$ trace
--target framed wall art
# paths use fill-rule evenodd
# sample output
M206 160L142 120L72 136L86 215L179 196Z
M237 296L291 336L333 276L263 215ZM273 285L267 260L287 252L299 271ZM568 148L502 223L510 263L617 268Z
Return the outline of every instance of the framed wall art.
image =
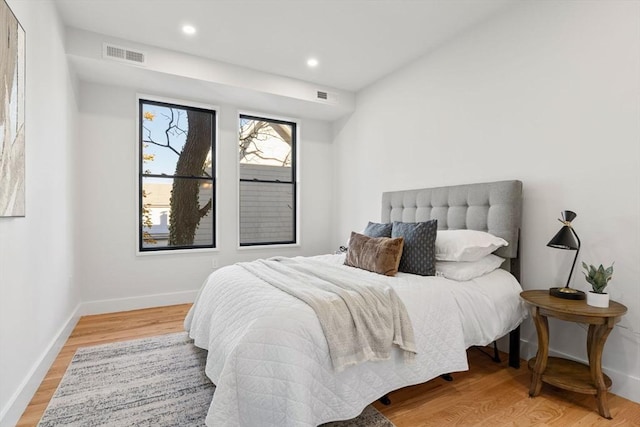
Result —
M25 32L5 0L0 0L0 105L0 217L25 217Z

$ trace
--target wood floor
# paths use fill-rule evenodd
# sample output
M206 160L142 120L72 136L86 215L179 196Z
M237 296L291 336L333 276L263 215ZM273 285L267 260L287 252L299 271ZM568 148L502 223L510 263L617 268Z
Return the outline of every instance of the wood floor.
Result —
M596 414L595 397L563 391L544 384L541 395L533 399L528 397L530 375L524 362L519 370L506 367L506 356L501 364L497 364L477 349L468 350L470 370L463 373L455 373L453 383L438 378L424 384L402 389L390 394L392 405L386 406L376 403L376 407L398 427L437 426L518 426L640 426L640 405L623 398L610 394L609 403L613 420L603 419ZM182 323L190 304L83 317L76 326L20 420L17 426L35 426L46 408L77 348L112 342L182 331Z

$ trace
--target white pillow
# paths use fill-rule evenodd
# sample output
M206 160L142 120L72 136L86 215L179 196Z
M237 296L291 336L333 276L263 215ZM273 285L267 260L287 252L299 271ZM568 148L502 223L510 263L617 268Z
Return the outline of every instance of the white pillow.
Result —
M459 281L468 281L489 273L499 268L504 261L504 259L495 255L490 254L477 261L469 262L462 262L440 261L436 261L436 276L443 276L448 279Z
M475 230L438 230L436 240L436 261L467 261L465 262L477 261L499 248L503 246L507 246L508 242L489 233Z

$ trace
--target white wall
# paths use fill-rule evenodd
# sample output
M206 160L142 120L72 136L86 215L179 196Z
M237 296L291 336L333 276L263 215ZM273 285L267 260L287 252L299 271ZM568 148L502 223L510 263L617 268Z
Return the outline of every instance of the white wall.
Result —
M76 109L72 80L64 54L63 31L52 3L9 0L9 4L26 32L26 218L0 218L0 425L14 425L44 375L49 364L58 351L58 338L64 339L74 324L73 316L79 301L79 293L73 281L73 225L75 216L71 186L74 155L72 146L75 130Z
M237 136L238 108L222 104L218 110L218 252L152 255L136 256L137 230L136 156L137 144L136 126L137 114L136 93L132 89L82 82L80 90L79 140L76 148L77 162L77 240L76 277L82 289L83 313L112 311L190 301L212 269L214 258L220 267L238 261L277 255L313 255L331 251L331 237L325 232L330 228L332 195L332 163L331 128L328 122L302 119L300 123L300 212L301 238L299 248L238 249L237 188ZM202 98L189 100L217 106L216 99ZM167 92L155 95L180 99L180 93Z
M610 335L604 353L603 365L614 381L613 391L640 402L640 151L640 2L587 2L526 2L468 31L414 63L357 94L355 114L335 125L336 196L334 245L344 242L350 231L362 229L368 220L379 220L381 191L520 178L524 184L524 215L522 229L522 284L525 289L544 289L565 283L573 253L547 248L546 244L559 228L557 218L562 210L571 209L579 214L573 224L584 245L579 258L590 263L615 263L615 276L608 290L612 298L627 305L630 310ZM551 320L551 349L586 361L586 331L584 326ZM528 320L523 331L523 341L536 343L535 329ZM588 286L578 269L571 286L585 290Z

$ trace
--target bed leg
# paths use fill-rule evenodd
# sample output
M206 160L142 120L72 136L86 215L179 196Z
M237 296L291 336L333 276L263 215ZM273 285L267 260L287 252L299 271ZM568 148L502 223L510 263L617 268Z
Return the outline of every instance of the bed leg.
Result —
M446 381L450 381L449 382L453 381L453 378L451 374L442 374L440 377Z
M518 369L520 368L520 326L510 332L509 337L509 366Z
M494 354L493 358L492 358L495 363L501 363L501 359L500 358L498 349L497 345L497 341L494 341L493 344Z
M386 406L390 405L391 403L391 401L388 394L386 394L380 398L379 401L381 403Z

